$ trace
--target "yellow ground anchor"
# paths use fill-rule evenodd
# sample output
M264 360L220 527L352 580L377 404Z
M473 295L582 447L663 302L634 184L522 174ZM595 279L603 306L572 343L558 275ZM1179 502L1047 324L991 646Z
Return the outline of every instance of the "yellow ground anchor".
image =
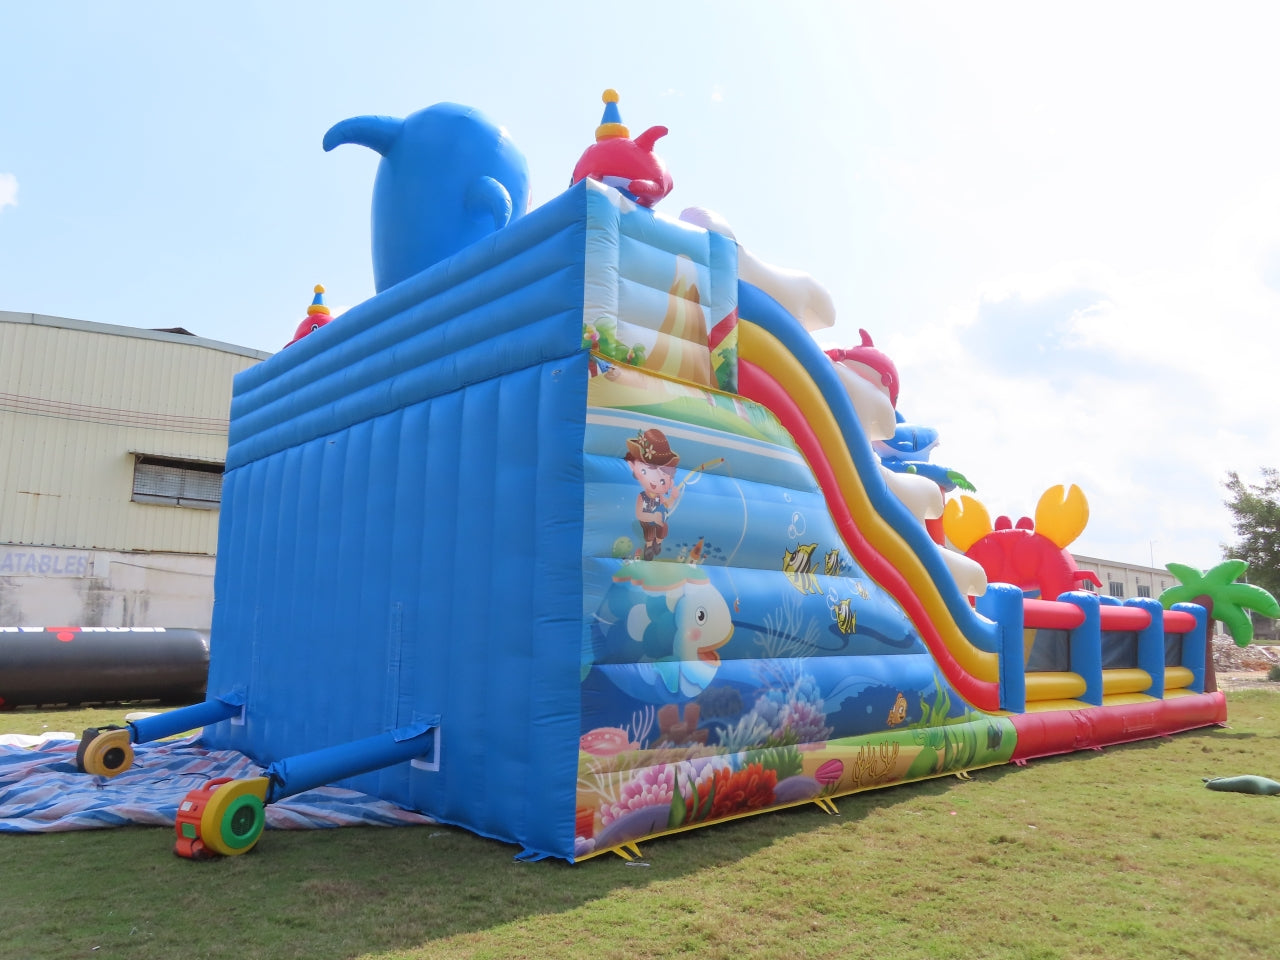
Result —
M832 815L839 815L839 810L833 799L824 797L814 798L813 803L825 812Z
M613 848L612 852L628 862L633 862L642 859L642 854L638 847L635 843L625 843Z

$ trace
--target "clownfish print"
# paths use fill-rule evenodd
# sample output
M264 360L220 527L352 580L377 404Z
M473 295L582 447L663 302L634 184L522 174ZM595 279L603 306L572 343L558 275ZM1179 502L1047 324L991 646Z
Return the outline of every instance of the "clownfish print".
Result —
M691 549L688 556L688 562L695 565L701 562L704 551L704 542L705 538L700 538L697 542Z
M887 721L889 727L894 727L904 722L907 714L907 702L903 694L899 692L893 705L889 713Z

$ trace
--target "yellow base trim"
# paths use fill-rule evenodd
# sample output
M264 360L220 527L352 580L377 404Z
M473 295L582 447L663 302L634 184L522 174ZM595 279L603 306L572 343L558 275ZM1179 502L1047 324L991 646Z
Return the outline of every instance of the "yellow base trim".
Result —
M807 805L813 803L831 814L840 815L834 801L843 797L910 783L919 783L934 779L953 776L960 772L971 774L977 770L1005 765L1009 761L999 761L969 768L965 771L946 771L908 779L900 779L883 782L869 783L855 789L847 790L820 797L771 806L758 810L749 810L712 820L693 823L652 833L633 841L606 848L597 849L574 858L575 863L613 852L627 860L632 858L620 851L628 849L638 855L640 850L634 845L642 840L646 841L730 822L736 820ZM823 806L823 802L829 805L829 809Z
M1053 699L1040 701L1029 701L1026 706L1026 713L1030 714L1042 712L1063 711L1089 709L1096 706L1077 699Z
M1056 699L1028 702L1026 712L1029 714L1045 712L1086 710L1097 709L1099 705L1089 703L1076 699ZM1102 706L1110 706L1141 703L1158 702L1158 698L1139 693L1120 694L1104 696ZM1169 694L1166 698L1179 695L1178 691Z
M1154 697L1140 693L1132 692L1110 695L1104 695L1102 706L1126 705L1140 703L1151 703L1158 702L1159 698Z

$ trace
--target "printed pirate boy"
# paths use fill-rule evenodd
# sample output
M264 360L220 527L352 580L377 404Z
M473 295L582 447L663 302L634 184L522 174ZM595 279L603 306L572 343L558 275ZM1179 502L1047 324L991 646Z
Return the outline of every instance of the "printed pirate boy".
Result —
M640 524L645 543L642 559L653 560L661 551L661 545L668 533L667 515L673 510L682 493L673 483L680 456L671 450L666 436L661 430L651 428L626 441L627 447L626 459L641 490L636 499L635 515Z

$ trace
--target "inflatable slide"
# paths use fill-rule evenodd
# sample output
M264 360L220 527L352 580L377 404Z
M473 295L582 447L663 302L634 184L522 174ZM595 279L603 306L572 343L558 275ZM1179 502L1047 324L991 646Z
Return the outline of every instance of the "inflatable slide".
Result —
M1019 584L987 583L983 569L939 536L948 472L889 467L875 449L906 429L895 412L896 374L869 341L832 357L812 335L832 318L831 300L813 279L759 262L712 214L669 217L652 209L672 188L655 148L661 126L632 138L608 92L604 117L566 192L527 212L527 173L503 132L472 109L442 104L404 119L358 117L334 126L324 144L360 143L381 153L373 217L376 295L336 319L303 327L285 350L236 378L221 520L205 738L212 748L241 751L269 770L260 785L237 793L213 831L260 830L253 807L287 792L289 778L341 784L521 848L521 857L579 860L610 851L633 858L639 841L727 819L812 801L830 810L840 795L1032 757L1172 732L1225 720L1223 695L1203 693L1205 618L1200 606L1105 601L1085 590L1030 598Z

